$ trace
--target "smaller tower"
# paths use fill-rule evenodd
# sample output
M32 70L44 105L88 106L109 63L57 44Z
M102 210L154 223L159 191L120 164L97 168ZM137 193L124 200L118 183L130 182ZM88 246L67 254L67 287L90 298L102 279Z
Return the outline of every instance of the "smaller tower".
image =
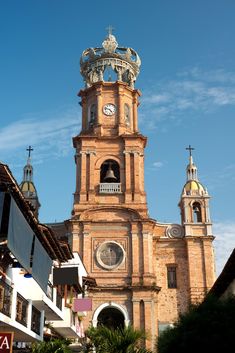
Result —
M210 215L209 208L209 201L210 197L208 194L207 190L199 181L197 173L197 168L193 161L192 151L195 149L190 146L185 149L189 150L189 163L187 166L186 171L187 179L182 191L181 198L179 205L181 209L181 215L182 223L185 227L185 235L212 235Z
M187 179L182 192L179 204L181 211L181 216L182 226L184 227L187 252L189 279L190 300L192 304L202 300L213 284L215 279L214 258L212 243L214 237L212 234L212 225L209 210L209 197L207 190L199 181L197 173L197 168L193 161L192 151L195 149L190 146L186 149L189 150L189 163L186 169Z
M36 188L33 182L33 168L31 164L31 153L34 149L30 146L26 149L28 152L28 156L27 163L24 168L23 171L23 180L20 185L20 188L25 198L33 207L35 216L38 218L39 209L41 205L40 204L37 193Z

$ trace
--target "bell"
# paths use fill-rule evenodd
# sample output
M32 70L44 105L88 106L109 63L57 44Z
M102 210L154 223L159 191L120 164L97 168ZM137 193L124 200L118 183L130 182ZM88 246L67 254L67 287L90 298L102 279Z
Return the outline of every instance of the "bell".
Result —
M117 179L114 174L114 172L111 168L111 164L109 162L109 167L106 173L106 176L104 178L105 182L113 182L117 180Z
M198 206L197 205L194 209L194 212L199 213L200 213L200 210Z

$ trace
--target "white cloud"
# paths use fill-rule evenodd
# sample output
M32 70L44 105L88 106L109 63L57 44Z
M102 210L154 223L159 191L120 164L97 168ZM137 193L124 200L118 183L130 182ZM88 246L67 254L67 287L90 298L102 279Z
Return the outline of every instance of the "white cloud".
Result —
M7 163L11 162L12 157L16 162L16 150L18 155L20 155L19 150L25 151L25 149L28 145L32 145L35 149L34 154L34 163L39 163L48 158L57 158L68 154L68 153L71 148L71 137L78 134L80 130L80 117L77 111L73 109L66 109L58 112L43 112L36 114L31 114L31 116L14 122L0 129L0 148L1 160L7 159Z
M163 166L163 162L157 161L153 163L153 167L157 168L161 168Z
M214 241L215 250L216 268L216 272L218 276L221 272L223 268L231 253L235 247L235 223L233 222L222 222L220 223L214 223L213 228L213 232L215 236L216 237Z
M189 114L184 114L196 111L204 114L210 112L227 105L235 105L235 73L222 70L217 70L204 72L198 68L193 68L193 69L176 74L176 80L161 80L153 87L149 88L144 92L142 100L142 113L140 122L149 128L155 127L156 123L162 120L171 119L180 120L182 116L185 118L189 117Z

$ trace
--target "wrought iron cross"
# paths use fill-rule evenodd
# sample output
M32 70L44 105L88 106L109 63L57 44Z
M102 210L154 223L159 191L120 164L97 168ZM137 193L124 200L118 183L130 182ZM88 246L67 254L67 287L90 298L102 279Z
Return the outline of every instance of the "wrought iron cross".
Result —
M109 35L112 35L112 33L115 28L110 25L105 29L107 30Z
M31 154L31 153L33 150L34 149L30 146L26 149L28 152L28 158L30 158Z
M188 150L189 150L190 158L192 155L192 151L196 148L191 147L191 145L190 145L185 149Z

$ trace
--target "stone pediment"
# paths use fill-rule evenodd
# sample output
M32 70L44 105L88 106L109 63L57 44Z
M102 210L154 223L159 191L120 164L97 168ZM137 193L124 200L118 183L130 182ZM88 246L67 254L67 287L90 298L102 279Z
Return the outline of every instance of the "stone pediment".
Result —
M92 208L85 211L80 215L80 220L97 222L98 221L130 221L141 220L142 218L138 212L134 210L129 208L119 207L115 206L117 207L102 207Z

